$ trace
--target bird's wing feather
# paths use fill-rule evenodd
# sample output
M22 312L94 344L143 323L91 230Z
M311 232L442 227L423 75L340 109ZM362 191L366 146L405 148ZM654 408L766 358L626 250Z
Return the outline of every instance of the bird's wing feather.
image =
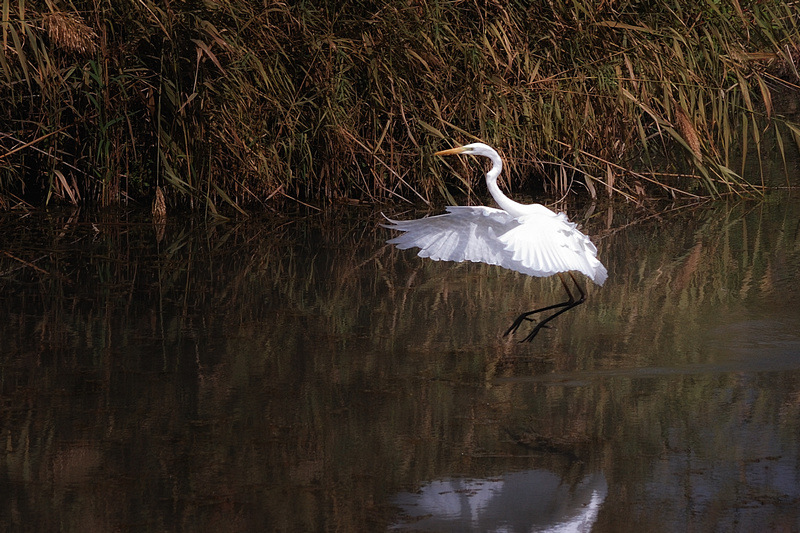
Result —
M538 204L529 206L527 214L515 218L503 210L481 206L451 206L447 208L448 213L420 219L403 221L388 219L389 223L384 227L405 232L387 242L401 249L420 248L419 256L436 260L461 262L465 261L480 262L496 265L532 276L545 277L560 272L575 270L582 272L601 286L607 277L606 269L596 257L596 249L587 236L577 230L576 225L568 220L564 213L557 214Z
M480 262L512 268L509 264L510 256L498 237L519 224L512 217L502 210L481 206L449 206L446 214L405 221L388 219L389 223L384 227L405 232L387 242L395 245L400 249L420 247L419 256L436 260L461 262L465 261Z
M529 213L517 218L519 224L499 237L507 251L511 253L513 261L520 264L523 269L515 269L536 276L548 276L556 273L574 270L582 272L599 285L603 284L607 276L606 269L596 257L597 249L587 236L578 230L575 223L570 222L564 213L557 214L538 204L531 206Z

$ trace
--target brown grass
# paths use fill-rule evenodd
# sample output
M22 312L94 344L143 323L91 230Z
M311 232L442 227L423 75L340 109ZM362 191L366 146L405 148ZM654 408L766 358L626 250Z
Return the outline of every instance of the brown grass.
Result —
M496 147L506 157L509 185L517 191L542 189L552 197L605 191L613 197L636 200L652 196L689 197L757 193L770 185L763 176L746 173L753 158L765 158L765 130L775 134L782 159L797 144L799 125L775 103L777 95L797 93L798 4L769 1L721 6L714 2L660 2L645 4L535 2L524 5L392 1L374 9L357 2L258 5L239 1L200 5L143 0L127 4L80 1L63 4L1 0L3 53L0 57L0 100L3 104L0 146L0 203L10 207L18 201L109 204L151 199L159 186L171 204L218 214L272 202L452 201L457 194L473 194L474 172L465 163L451 169L428 157L439 148L479 139Z

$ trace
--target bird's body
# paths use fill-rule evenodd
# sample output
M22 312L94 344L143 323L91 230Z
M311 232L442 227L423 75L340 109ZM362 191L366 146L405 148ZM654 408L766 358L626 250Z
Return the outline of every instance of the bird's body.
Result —
M402 231L402 234L388 241L401 249L419 248L419 256L436 260L461 262L465 261L480 262L499 266L532 276L543 277L574 271L581 272L601 286L607 278L607 270L597 258L597 249L588 237L577 229L576 224L569 221L565 213L555 213L541 204L521 204L510 199L498 188L497 179L502 169L501 159L495 150L481 142L439 152L435 155L471 154L488 157L494 163L486 176L487 187L500 209L482 206L449 206L446 214L413 220L402 221L389 219L388 228ZM566 307L538 324L527 340L532 339L542 326L552 318L583 301L584 291L575 280L581 296L576 302L562 276L562 281L571 299L567 302L525 313L518 318L507 333L514 331L534 313L558 307Z
M529 213L515 217L500 209L481 206L447 206L447 214L406 221L390 220L390 228L406 232L388 241L401 249L420 247L419 256L442 261L470 261L496 265L531 276L546 277L561 272L580 271L601 286L607 277L606 270L596 257L596 249L592 242L569 221L564 213L557 214L538 203L524 207L529 208Z

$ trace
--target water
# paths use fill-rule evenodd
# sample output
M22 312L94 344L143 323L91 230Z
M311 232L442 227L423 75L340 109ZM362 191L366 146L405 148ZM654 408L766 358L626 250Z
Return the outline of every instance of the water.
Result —
M666 212L601 210L583 221L610 273L605 287L589 287L587 302L556 320L529 345L501 336L518 313L562 299L558 279L534 279L486 265L435 263L385 245L378 212L358 210L213 224L171 217L165 229L125 212L3 215L0 242L0 415L3 447L0 456L0 529L11 531L207 530L219 531L422 530L569 531L800 530L800 201L785 195L763 201L676 208Z

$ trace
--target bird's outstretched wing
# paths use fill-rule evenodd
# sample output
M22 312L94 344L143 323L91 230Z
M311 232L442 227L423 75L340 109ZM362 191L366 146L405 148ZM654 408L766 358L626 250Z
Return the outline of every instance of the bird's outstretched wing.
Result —
M522 266L516 270L535 276L549 276L558 272L580 271L599 285L603 284L607 277L607 270L596 257L597 249L588 236L579 231L575 223L569 221L565 213L557 214L538 204L532 204L528 213L515 219L517 225L498 237L506 251L511 254L511 262Z
M396 245L399 249L420 248L418 255L435 260L461 262L465 261L480 262L512 268L508 263L510 257L499 237L519 224L503 210L481 206L449 206L445 214L413 220L400 221L387 218L388 223L384 227L405 232L387 242Z
M401 249L420 247L418 255L435 260L481 262L499 266L529 275L542 277L573 270L582 272L601 286L607 277L606 269L596 257L596 249L587 236L579 231L574 223L569 222L564 212L557 214L538 204L530 205L527 214L515 218L503 210L481 206L452 206L447 208L447 214L406 221L388 219L387 228L405 232L387 242Z

